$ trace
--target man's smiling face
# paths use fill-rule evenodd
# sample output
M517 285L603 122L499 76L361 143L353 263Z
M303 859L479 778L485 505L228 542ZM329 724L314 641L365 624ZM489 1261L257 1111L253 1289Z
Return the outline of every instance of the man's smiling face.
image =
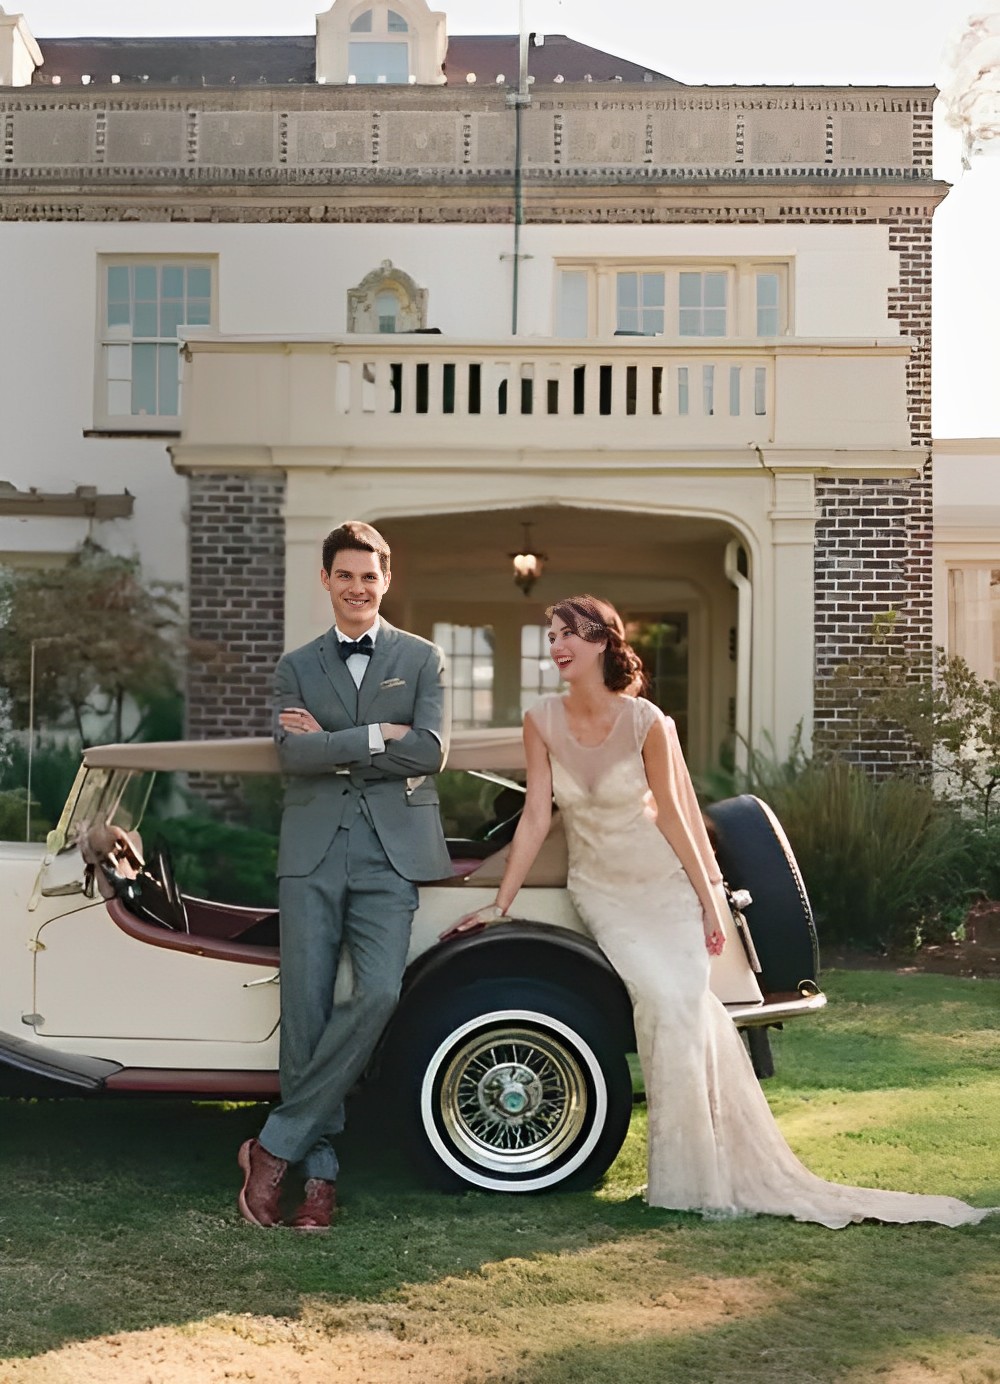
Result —
M356 639L373 627L383 597L389 586L390 574L383 574L377 553L344 548L336 553L329 572L321 571L321 582L329 594L336 624L342 633Z

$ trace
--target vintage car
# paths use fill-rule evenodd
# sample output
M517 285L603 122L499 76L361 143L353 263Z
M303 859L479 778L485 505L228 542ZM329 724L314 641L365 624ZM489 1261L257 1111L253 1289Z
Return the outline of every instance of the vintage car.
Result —
M87 750L60 819L43 846L1 845L6 900L0 973L0 1092L132 1093L268 1100L277 1094L280 977L278 912L192 897L174 877L168 852L138 836L153 776L159 772L237 775L280 772L270 740L236 740L104 746ZM516 902L516 919L442 943L438 934L462 915L493 899L517 816L524 756L518 731L456 732L447 773L463 775L482 808L478 829L448 840L454 874L421 888L401 1002L376 1055L370 1080L403 1127L406 1144L433 1175L460 1186L514 1192L593 1184L610 1164L625 1138L634 1096L628 1055L636 1046L625 988L581 923L566 893L566 843L558 818ZM736 901L731 942L712 964L712 987L749 1038L760 1075L768 1059L766 1027L822 1008L816 940L809 903L788 843L767 806L743 795L709 808L721 867ZM337 994L350 992L350 967L344 964Z

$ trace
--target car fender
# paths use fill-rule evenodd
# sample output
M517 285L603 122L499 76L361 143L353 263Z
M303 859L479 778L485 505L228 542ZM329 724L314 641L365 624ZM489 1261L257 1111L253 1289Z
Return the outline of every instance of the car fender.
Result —
M383 1037L383 1046L407 1041L407 1032L423 1013L433 1012L437 995L483 980L504 977L527 982L538 980L558 983L603 1016L625 1051L635 1051L632 1006L624 984L596 943L585 935L554 925L514 919L437 944L414 961L405 974L400 1002Z

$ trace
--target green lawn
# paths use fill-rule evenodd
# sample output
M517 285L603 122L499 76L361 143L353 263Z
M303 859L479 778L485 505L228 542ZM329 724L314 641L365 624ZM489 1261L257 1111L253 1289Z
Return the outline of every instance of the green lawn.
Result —
M267 1376L284 1381L480 1381L484 1384L806 1384L810 1381L977 1384L1000 1380L1000 1217L968 1228L858 1226L835 1232L764 1217L721 1223L646 1208L635 1193L643 1179L644 1110L638 1106L627 1144L602 1190L589 1194L516 1198L428 1193L409 1173L405 1148L387 1148L357 1120L343 1144L343 1220L328 1238L253 1231L235 1217L235 1149L261 1122L259 1108L150 1102L69 1101L58 1103L0 1103L0 1384L89 1384L90 1379L208 1381ZM775 1037L778 1074L766 1090L790 1142L815 1172L842 1181L958 1195L981 1205L1000 1204L1000 983L917 975L829 972L827 1013Z

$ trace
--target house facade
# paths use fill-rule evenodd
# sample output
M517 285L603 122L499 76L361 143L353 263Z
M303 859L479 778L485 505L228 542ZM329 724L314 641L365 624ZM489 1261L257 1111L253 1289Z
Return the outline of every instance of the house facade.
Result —
M317 573L321 537L344 516L377 523L394 548L389 618L446 646L458 724L511 724L554 677L542 644L543 607L564 594L592 589L617 603L647 660L657 699L678 718L695 765L714 764L726 745L784 748L792 735L848 738L859 761L880 766L906 752L881 732L857 727L837 670L864 649L874 615L898 609L900 637L929 662L933 631L930 397L931 216L947 189L931 176L931 88L691 88L558 35L530 45L522 86L517 39L452 37L421 0L337 0L308 40L37 40L35 64L19 26L21 83L0 90L0 263L7 268L0 382L6 397L0 547L7 561L55 560L86 532L111 546L135 546L149 572L184 584L192 633L225 651L217 667L192 669L187 712L192 735L266 731L270 672L281 651L318 633L327 621ZM529 596L513 580L514 554L545 555Z

